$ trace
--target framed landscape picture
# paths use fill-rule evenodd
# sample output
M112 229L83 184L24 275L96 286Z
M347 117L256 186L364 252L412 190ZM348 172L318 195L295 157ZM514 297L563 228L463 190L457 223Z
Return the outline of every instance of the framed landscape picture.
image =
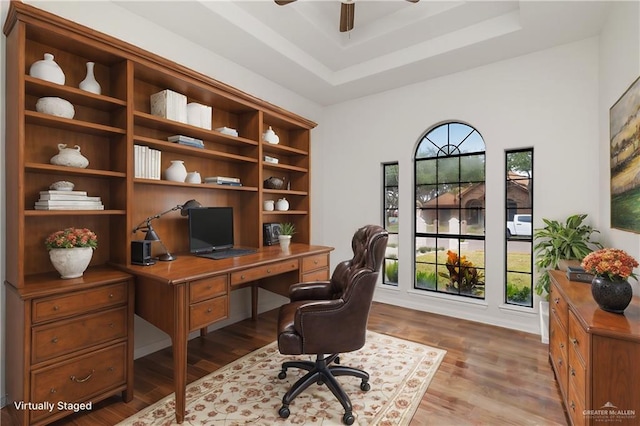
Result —
M610 109L610 148L611 192L611 227L615 228L640 233L640 79L639 77Z

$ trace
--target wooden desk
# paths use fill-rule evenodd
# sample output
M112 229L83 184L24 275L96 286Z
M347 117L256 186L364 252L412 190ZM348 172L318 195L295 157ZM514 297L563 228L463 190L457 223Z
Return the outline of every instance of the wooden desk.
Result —
M279 246L263 247L254 254L219 260L197 257L187 254L178 255L176 260L171 262L159 262L151 266L126 265L120 267L135 276L135 313L167 333L172 339L174 366L174 383L176 398L176 419L179 424L184 421L185 403L187 341L190 332L198 330L205 334L208 326L229 316L230 290L252 286L252 313L254 320L257 315L257 296L259 287L287 296L289 286L297 282L329 279L329 255L331 247L292 244L288 254L283 254Z

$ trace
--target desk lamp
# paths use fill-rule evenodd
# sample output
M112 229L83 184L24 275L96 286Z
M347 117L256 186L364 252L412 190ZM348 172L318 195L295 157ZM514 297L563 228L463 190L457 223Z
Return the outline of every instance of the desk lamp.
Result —
M169 253L166 247L152 226L151 221L159 218L166 214L177 210L181 210L181 216L188 216L188 209L203 207L200 203L193 198L185 203L174 207L161 213L148 217L133 229L133 234L140 230L144 231L146 235L144 239L147 241L158 241L165 252L165 253L157 257L159 261L172 261L176 259L176 257Z

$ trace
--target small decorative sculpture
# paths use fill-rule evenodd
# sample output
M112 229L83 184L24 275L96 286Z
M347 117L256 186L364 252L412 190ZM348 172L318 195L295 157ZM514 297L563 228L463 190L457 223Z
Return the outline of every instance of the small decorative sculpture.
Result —
M89 164L89 160L80 153L80 147L76 144L74 148L67 148L67 144L58 144L59 153L50 159L50 163L56 165L80 168L86 168Z

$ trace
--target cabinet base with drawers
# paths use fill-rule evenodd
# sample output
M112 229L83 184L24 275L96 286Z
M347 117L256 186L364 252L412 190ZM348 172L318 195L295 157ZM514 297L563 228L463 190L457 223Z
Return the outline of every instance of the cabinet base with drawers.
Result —
M18 289L7 282L6 288L7 372L7 388L10 399L9 406L18 425L44 425L79 410L90 409L92 404L120 392L127 403L133 396L133 280L129 274L106 268L94 268L85 272L83 277L65 280L57 279L51 274L32 275L24 288Z
M558 383L570 424L575 425L640 425L640 336L640 297L635 296L623 315L606 312L598 307L591 294L590 283L570 282L562 271L551 271L550 308L550 335L549 358Z

